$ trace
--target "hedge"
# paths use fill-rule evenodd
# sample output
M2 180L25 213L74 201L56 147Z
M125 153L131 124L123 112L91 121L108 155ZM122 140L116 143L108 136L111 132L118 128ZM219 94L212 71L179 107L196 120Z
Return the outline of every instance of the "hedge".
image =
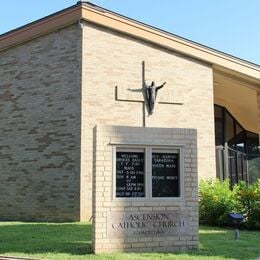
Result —
M199 187L199 194L200 198L199 207L199 217L200 223L209 225L218 226L224 226L228 225L227 213L242 213L244 217L244 221L243 226L248 229L260 229L260 178L255 183L248 185L242 181L235 185L231 191L230 185L228 180L222 182L218 180L201 180Z

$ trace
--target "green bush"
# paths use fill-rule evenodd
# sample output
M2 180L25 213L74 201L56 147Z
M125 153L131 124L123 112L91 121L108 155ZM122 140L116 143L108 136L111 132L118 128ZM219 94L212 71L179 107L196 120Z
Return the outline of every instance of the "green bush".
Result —
M222 226L227 224L227 215L228 213L236 211L237 207L238 207L237 202L232 192L229 187L229 182L227 181L223 182L223 183L218 180L213 181L213 180L203 180L200 182L199 191L200 198L199 209L199 215L200 223L212 225Z
M260 180L248 186L245 182L241 182L234 186L232 190L230 188L229 181L220 182L219 180L201 180L199 187L199 193L200 197L199 210L200 223L217 226L223 226L228 224L227 218L227 214L233 212L242 213L245 219L244 226L250 229L260 229Z
M235 194L236 198L239 202L240 212L242 212L245 218L245 224L246 228L251 229L260 229L260 179L254 183L248 186L245 182L241 182L234 187L233 192Z

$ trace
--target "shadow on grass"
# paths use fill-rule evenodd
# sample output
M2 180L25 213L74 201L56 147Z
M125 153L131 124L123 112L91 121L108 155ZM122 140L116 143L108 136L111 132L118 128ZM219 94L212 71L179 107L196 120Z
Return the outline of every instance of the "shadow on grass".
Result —
M71 223L52 224L46 223L26 223L8 222L0 226L0 254L15 253L33 254L50 253L65 253L73 255L83 255L91 253L91 224Z

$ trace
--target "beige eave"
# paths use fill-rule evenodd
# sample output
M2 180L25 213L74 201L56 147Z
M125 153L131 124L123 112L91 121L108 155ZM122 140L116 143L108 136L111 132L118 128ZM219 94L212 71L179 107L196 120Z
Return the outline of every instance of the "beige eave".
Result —
M83 20L97 24L101 26L110 28L123 33L167 48L206 62L212 65L215 70L235 76L252 83L255 87L260 88L260 66L251 63L217 51L176 36L171 34L149 26L119 15L102 8L83 3L81 3L50 16L37 21L0 36L0 52L6 49L63 27L65 27L78 21Z

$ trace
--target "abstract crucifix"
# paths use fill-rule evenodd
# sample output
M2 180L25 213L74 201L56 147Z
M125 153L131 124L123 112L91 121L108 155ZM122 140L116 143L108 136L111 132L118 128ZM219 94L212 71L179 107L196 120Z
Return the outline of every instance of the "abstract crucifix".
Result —
M166 83L165 81L162 85L156 86L153 80L150 86L146 84L145 77L145 63L143 60L142 65L143 85L143 89L142 90L144 98L144 99L148 113L148 115L152 115L154 111L154 108L156 100L158 90L162 88Z
M147 111L149 116L153 114L155 106L157 94L159 89L163 88L166 83L166 82L158 86L156 86L154 81L152 81L150 85L146 84L145 75L145 63L143 60L142 65L142 88L134 89L132 89L128 88L127 90L131 92L135 92L142 93L143 97L143 100L138 98L137 99L133 99L120 96L119 98L118 86L116 86L116 100L121 101L142 102L143 106L142 111L143 109L143 127L147 126L146 125L146 109Z

